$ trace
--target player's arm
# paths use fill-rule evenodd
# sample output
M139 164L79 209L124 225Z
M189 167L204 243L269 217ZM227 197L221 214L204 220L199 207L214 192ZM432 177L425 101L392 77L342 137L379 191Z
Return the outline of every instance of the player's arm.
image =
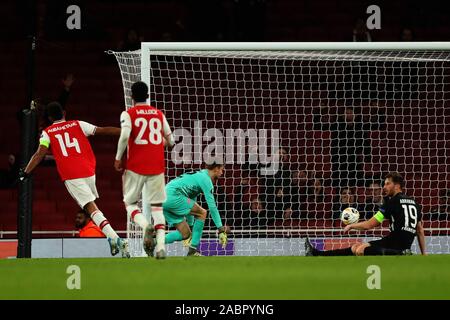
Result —
M385 217L376 216L379 214L383 215L382 214L379 210L371 219L365 221L348 225L345 227L344 232L346 232L352 230L352 229L357 230L370 230L374 228L379 226L382 222L384 218Z
M98 127L87 122L83 121L79 121L80 126L83 132L87 137L95 135L101 135L106 136L104 135L111 136L116 136L120 135L120 128L112 127Z
M124 111L121 115L120 120L121 125L120 136L118 142L117 150L115 160L114 166L117 171L122 171L123 169L122 163L122 159L124 152L127 147L129 139L131 132L131 119L128 113Z
M97 127L95 133L95 135L114 136L119 136L121 133L121 129L116 127Z
M426 250L425 235L423 226L421 221L419 221L417 225L417 230L416 228L417 234L417 236L421 253L422 255L426 255Z
M44 158L46 155L48 151L50 144L50 139L45 131L43 131L40 139L40 143L38 148L37 150L33 155L27 165L26 168L19 171L19 178L22 180L28 176Z
M172 131L171 132L170 126L165 116L163 114L163 126L164 142L164 146L167 147L167 146L172 147L175 143L175 142Z
M26 167L24 171L26 174L30 174L35 168L44 158L46 155L48 151L48 148L43 145L39 145L39 146L36 152L34 153Z
M224 249L228 242L227 234L229 229L223 226L219 212L216 203L213 193L213 187L211 183L205 183L202 187L203 192L212 218L215 225L218 229L218 234L219 242Z
M202 188L211 216L216 227L219 229L223 227L221 219L216 203L213 193L213 188L205 184Z

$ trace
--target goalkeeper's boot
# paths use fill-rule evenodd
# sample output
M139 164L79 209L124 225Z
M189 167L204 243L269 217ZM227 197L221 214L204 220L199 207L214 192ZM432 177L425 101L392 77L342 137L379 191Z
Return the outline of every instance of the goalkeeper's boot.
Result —
M121 252L122 256L122 258L130 258L131 256L129 252L128 243L128 241L120 238L118 238L117 241L117 245L119 248Z
M315 256L314 252L315 250L315 249L312 245L309 240L309 238L306 238L305 241L305 256Z
M189 247L191 245L192 237L192 233L189 237L189 238L182 240L183 246L185 247Z
M118 254L120 250L116 239L109 238L107 239L110 246L110 251L112 256L114 256Z
M166 257L166 250L164 248L160 249L160 250L156 252L155 257L157 259L165 259Z
M143 246L144 250L149 257L153 257L154 255L154 250L156 245L155 232L154 228L152 224L149 224L144 231L144 233Z
M190 246L189 249L187 256L204 256L202 255L201 255L197 248Z

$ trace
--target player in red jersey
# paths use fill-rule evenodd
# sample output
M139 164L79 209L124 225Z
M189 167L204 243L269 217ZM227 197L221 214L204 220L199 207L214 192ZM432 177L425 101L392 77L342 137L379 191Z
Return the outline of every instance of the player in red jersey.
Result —
M128 246L127 241L120 238L95 204L98 194L95 183L95 172L96 160L87 137L93 135L113 135L118 136L121 129L112 127L97 127L86 122L75 120L66 120L64 111L58 102L52 102L46 108L49 119L53 124L43 130L40 140L40 144L37 150L30 160L26 168L22 171L20 175L22 179L29 175L42 160L45 156L50 148L54 156L58 172L68 191L81 208L90 214L91 218L107 237L111 248L111 254L116 255L120 250L123 257L129 257Z
M114 166L118 172L123 170L122 156L127 147L127 165L123 175L123 192L127 215L144 230L144 248L148 256L153 256L153 250L157 259L162 259L166 257L165 244L165 220L162 209L162 204L166 199L164 174L165 170L164 146L173 146L174 140L170 127L163 113L159 110L147 104L148 94L148 86L143 82L135 82L131 88L134 106L121 114L121 133L118 143L116 158ZM137 205L142 194L144 205L150 204L154 226L148 221ZM153 238L154 230L156 230L156 245Z

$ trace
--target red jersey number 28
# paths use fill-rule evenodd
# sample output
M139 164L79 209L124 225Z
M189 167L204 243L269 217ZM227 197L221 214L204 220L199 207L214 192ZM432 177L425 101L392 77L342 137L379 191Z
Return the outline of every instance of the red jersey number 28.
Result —
M144 118L136 118L134 124L135 126L139 128L139 132L134 142L138 145L142 145L151 144L158 145L162 143L162 133L161 135L162 128L162 124L159 118L152 118L148 121ZM147 140L144 138L144 134L148 126L149 128L149 139Z

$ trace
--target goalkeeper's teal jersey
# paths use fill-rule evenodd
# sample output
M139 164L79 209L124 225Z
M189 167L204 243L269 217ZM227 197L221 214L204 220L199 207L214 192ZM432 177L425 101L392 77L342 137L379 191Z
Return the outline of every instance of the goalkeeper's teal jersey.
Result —
M214 193L214 186L210 177L207 169L206 169L195 172L186 173L169 182L166 187L167 193L182 195L195 201L196 201L197 196L203 193L205 197L211 216L217 228L222 227L221 219L218 211L213 193Z

